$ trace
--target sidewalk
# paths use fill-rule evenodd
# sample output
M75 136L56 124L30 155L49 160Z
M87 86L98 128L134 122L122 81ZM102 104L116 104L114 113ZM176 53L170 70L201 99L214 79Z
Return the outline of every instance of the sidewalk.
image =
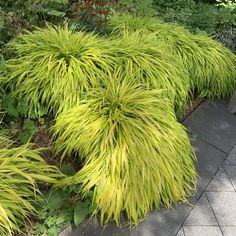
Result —
M227 103L223 101L206 101L199 106L192 114L185 119L184 124L187 127L194 138L192 142L194 148L198 159L197 168L199 176L197 190L194 196L189 200L190 204L181 204L177 205L171 210L163 208L161 211L154 210L149 214L148 218L144 221L135 229L129 229L128 227L118 228L112 223L105 228L100 227L98 221L94 218L77 229L60 235L69 236L236 236L236 116L228 113L226 109Z

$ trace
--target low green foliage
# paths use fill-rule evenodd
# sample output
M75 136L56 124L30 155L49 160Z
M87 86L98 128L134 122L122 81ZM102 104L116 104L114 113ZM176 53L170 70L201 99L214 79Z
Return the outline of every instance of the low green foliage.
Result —
M114 5L114 9L116 13L125 13L137 15L144 16L152 16L156 14L156 12L153 5L154 0L141 0L137 1L129 0L120 0Z
M157 16L167 22L175 22L185 26L193 32L205 31L213 37L234 51L236 51L236 3L232 3L231 1L214 1L213 0L214 4L210 4L206 1L182 0L175 1L169 0L155 0L155 8L157 11ZM220 4L215 4L218 2Z
M129 75L124 76L120 72L114 77L104 82L104 87L95 88L89 91L77 106L59 115L53 129L56 140L55 149L58 153L63 150L66 154L78 153L84 162L83 168L73 176L64 179L57 184L61 186L68 186L81 184L83 194L94 188L94 200L96 207L94 213L100 212L102 224L113 218L119 225L121 212L126 211L129 223L135 225L146 216L154 204L158 209L162 204L171 207L173 202L185 201L193 189L196 178L194 163L195 158L187 135L183 126L177 122L169 101L163 98L160 91L154 90L148 90L136 83L136 79Z
M155 32L156 36L156 40L159 42L164 42L169 48L172 55L181 60L184 67L189 73L190 83L192 92L198 95L210 98L225 98L230 96L234 90L236 85L235 77L236 73L235 64L236 66L236 56L223 46L204 34L192 34L187 30L181 26L165 23L146 17L135 17L127 15L122 16L116 16L110 19L109 29L113 29L113 34L123 34L124 29L134 31L141 29L143 30L144 35Z
M81 93L86 91L99 83L100 79L111 70L111 59L106 55L107 41L99 38L92 34L80 32L75 32L66 26L56 28L49 26L45 29L41 29L32 33L28 33L20 36L8 44L8 48L12 50L18 55L12 59L7 60L6 65L9 74L2 76L2 80L13 83L16 87L16 93L27 100L31 107L31 110L39 111L41 104L44 104L47 110L56 113L71 107L77 103L80 97Z
M37 218L38 218L37 222L33 227L35 235L40 235L57 236L61 229L71 224L75 224L77 226L90 214L91 214L93 210L91 202L92 192L89 192L82 200L79 194L70 189L67 188L63 189L58 189L43 193L44 198L41 202L37 202L36 208L37 212Z
M34 202L35 207L37 212L37 222L33 226L34 233L37 235L42 235L57 236L60 230L67 226L71 224L78 226L87 216L93 212L93 208L92 199L93 193L89 192L82 197L79 193L79 186L75 186L71 187L52 189L50 191L46 191L42 192L43 196L40 200ZM63 164L60 169L61 172L67 176L73 176L76 172L74 168L69 164Z
M32 205L31 201L37 197L40 197L39 191L37 185L38 182L50 183L54 183L56 182L55 178L59 177L60 175L56 167L49 166L45 162L39 155L39 150L30 150L28 145L26 145L15 148L9 146L0 148L0 189L1 187L0 196L0 235L12 235L13 232L21 232L26 223L27 217L36 211Z
M42 125L45 123L44 116L46 115L46 111L43 106L39 107L38 111L36 112L35 110L31 110L29 104L23 99L14 97L11 93L6 94L3 90L2 98L0 101L0 111L2 118L1 118L4 124L8 126L10 129L12 134L22 143L26 143L37 133L38 129L37 125L36 124Z

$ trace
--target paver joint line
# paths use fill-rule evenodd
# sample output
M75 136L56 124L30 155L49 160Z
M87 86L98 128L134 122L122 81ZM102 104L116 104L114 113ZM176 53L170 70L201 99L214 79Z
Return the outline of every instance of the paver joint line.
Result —
M206 192L206 197L210 206L212 211L217 223L218 227L219 227L222 234L223 235L224 235L222 229L219 224L219 222L215 214L214 209L213 209L208 197L207 193Z

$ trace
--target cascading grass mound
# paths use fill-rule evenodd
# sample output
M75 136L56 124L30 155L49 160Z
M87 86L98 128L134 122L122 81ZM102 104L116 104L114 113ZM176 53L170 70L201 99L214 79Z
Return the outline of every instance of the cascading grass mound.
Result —
M115 59L114 65L119 65L127 75L134 74L138 84L141 83L146 85L148 89L164 89L165 91L164 96L169 98L172 103L178 117L180 117L184 114L190 90L188 72L183 67L181 61L171 55L165 45L157 41L155 33L143 34L142 30L133 32L124 31L123 34L111 40L110 53L110 57Z
M7 134L5 130L0 130L0 148L5 148L10 146L14 143L13 142ZM1 121L0 124L1 126Z
M8 48L14 52L16 56L6 62L6 67L9 75L2 78L6 82L11 82L16 85L16 92L27 99L32 106L37 109L40 103L43 103L49 111L56 113L71 107L76 103L80 97L80 93L86 91L99 83L98 78L103 76L104 73L109 73L111 65L109 57L107 57L105 51L107 47L107 40L103 40L92 34L81 32L76 32L72 29L66 26L60 27L55 27L49 26L45 29L39 29L34 32L28 32L19 36L8 44Z
M147 17L136 17L128 15L121 16L115 16L111 18L108 27L112 31L112 35L123 35L127 30L134 32L141 29L145 35L149 33L155 33L158 42L164 42L168 46L171 53L173 55L181 61L184 67L189 73L191 88L192 92L203 97L214 98L225 98L230 96L236 87L236 56L222 45L206 35L202 34L203 33L194 35L184 28L178 25L163 22Z
M56 140L55 149L58 153L63 150L69 155L77 152L84 162L83 168L73 176L64 179L59 182L59 186L81 184L82 194L92 189L94 190L94 201L97 208L94 213L100 212L102 224L114 219L119 225L121 212L126 212L130 224L135 225L146 216L150 209L154 206L158 208L162 205L170 207L172 203L179 201L185 201L195 187L196 174L194 164L195 157L184 127L177 122L169 101L163 99L160 91L154 90L146 90L143 86L137 85L136 80L127 76L121 79L118 73L116 77L107 81L106 86L92 89L80 102L78 106L60 114L57 118L53 129Z
M8 145L5 147L1 146L0 151L0 226L0 235L13 235L13 233L20 233L24 225L25 221L30 214L34 213L34 208L31 201L36 198L36 194L40 194L37 186L37 182L56 183L55 178L60 176L56 168L48 165L44 161L39 155L39 150L30 150L28 145L24 145L16 148L13 148ZM0 140L5 140L5 137L0 136Z
M197 63L201 69L201 71L195 67L192 67L194 75L196 79L193 81L193 85L199 95L203 97L207 97L211 99L216 98L227 98L231 96L236 88L236 55L216 41L212 40L211 38L204 34L198 34L192 36L191 40L197 45L196 50L199 56Z

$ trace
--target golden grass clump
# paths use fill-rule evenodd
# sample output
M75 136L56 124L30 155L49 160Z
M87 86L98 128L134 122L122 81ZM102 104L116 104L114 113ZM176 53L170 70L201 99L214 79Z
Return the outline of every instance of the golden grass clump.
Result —
M195 186L196 175L194 163L195 157L184 127L177 122L169 101L163 98L161 92L157 90L147 90L142 86L138 85L135 78L130 77L119 72L113 75L113 79L108 79L105 86L91 90L77 106L59 115L53 129L56 140L55 149L58 153L63 150L67 154L77 153L83 160L84 166L78 173L59 182L58 186L81 184L82 194L92 189L94 190L94 200L96 207L95 213L100 212L102 223L107 223L110 219L114 219L116 223L120 224L120 214L124 211L127 215L130 224L135 225L139 223L155 205L158 209L162 204L170 208L173 202L185 201Z
M171 101L173 109L174 109L178 117L184 114L190 90L190 86L189 82L188 73L184 68L180 60L172 56L165 44L156 40L156 33L143 34L142 30L138 30L134 32L130 32L126 29L121 36L116 37L112 36L111 40L110 52L109 54L111 58L115 58L113 64L115 68L118 66L122 68L124 74L130 75L135 73L135 78L137 82L145 85L147 89L159 89L164 90L163 96Z
M169 52L176 58L181 61L184 68L189 74L191 89L190 91L195 95L212 99L213 98L227 98L232 94L236 87L236 56L228 49L205 34L201 33L195 35L191 33L183 27L175 24L161 22L159 20L147 17L136 17L129 15L125 15L121 16L115 16L111 18L108 27L112 32L112 36L117 35L122 36L127 30L133 32L142 30L144 35L151 33L156 35L156 39L159 43L164 42L169 49Z
M60 27L47 26L49 27L32 32L28 32L19 36L8 44L8 49L12 50L15 54L14 58L7 60L6 65L7 71L7 75L1 79L8 83L13 83L16 87L16 93L26 98L28 102L32 105L33 109L38 109L40 104L44 104L48 110L56 114L71 107L77 103L80 98L80 94L88 90L99 83L98 77L104 77L104 73L109 73L111 68L110 58L106 56L107 41L101 39L91 33L78 32L66 26Z
M27 218L35 212L32 202L36 197L40 197L40 193L37 184L38 182L51 183L51 184L56 182L56 178L60 176L60 175L56 167L47 165L44 160L40 157L39 152L41 150L30 150L29 144L18 147L11 147L8 141L5 147L1 146L0 151L0 227L0 235L13 235L13 233L20 233L25 225ZM0 136L0 140L6 141L5 137Z

